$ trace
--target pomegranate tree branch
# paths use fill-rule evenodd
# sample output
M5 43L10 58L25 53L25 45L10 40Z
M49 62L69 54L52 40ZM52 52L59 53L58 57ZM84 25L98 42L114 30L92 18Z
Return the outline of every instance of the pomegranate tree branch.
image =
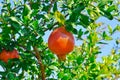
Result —
M45 72L44 65L43 65L41 57L39 52L37 48L35 47L33 47L35 52L35 57L37 58L38 62L38 63L40 66L41 73L42 79L43 80L45 80Z
M50 6L48 12L49 14L51 10L51 8L54 6L52 6L55 2L57 0L50 0L51 4L50 2Z

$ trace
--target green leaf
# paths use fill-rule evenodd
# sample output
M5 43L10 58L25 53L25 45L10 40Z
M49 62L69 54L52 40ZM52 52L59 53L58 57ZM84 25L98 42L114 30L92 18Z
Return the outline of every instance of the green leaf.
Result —
M110 34L112 34L113 30L112 32L112 28L109 24L108 26L108 29Z
M11 71L16 73L19 72L20 68L20 66L18 67L15 66ZM18 60L16 59L12 59L12 62ZM17 64L18 64L18 63L17 62Z
M57 7L57 2L54 3L53 12L54 12L58 10Z
M42 11L48 12L50 7L50 5L43 5L43 7Z
M113 17L111 13L104 10L103 13L104 11L104 16L111 20L113 19Z
M12 25L18 32L20 29L20 25L14 22L13 21Z
M91 9L93 10L89 9L87 10L89 15L91 16L89 17L93 20L97 20L99 18L100 14L100 12L98 8L95 9L97 10L95 10Z
M103 39L108 40L112 40L112 37L110 36L104 31L103 34Z
M25 28L23 28L22 30L21 28L21 33L25 35L25 36L29 35L29 29Z
M96 68L96 64L94 63L90 66L90 70L91 70Z
M73 31L74 34L77 34L78 33L77 29L74 28Z
M23 21L27 26L28 23L31 19L31 15L32 11L29 5L25 4L24 7L22 15Z
M78 33L78 38L80 38L80 40L83 34L83 32L81 28Z
M89 63L93 63L95 60L95 56L93 55L91 56L90 56L88 60L91 62Z
M26 50L30 51L31 49L31 42L28 42L27 45Z
M40 37L36 40L36 44L38 44L38 45L42 43L43 42L43 38L41 37ZM44 33L44 32L43 31L43 33Z
M120 25L117 25L113 30L112 34L113 33L117 32L115 31L120 31Z
M79 15L77 13L73 12L70 16L69 20L72 22L76 22L78 19Z
M107 35L105 31L104 30L102 37L103 35L103 38L104 40Z
M10 12L11 8L11 3L8 3L7 6L7 8Z
M40 5L39 2L32 2L30 5L32 9L38 9Z
M1 59L0 61L0 66L4 68L6 67L6 65Z
M120 31L120 25L117 25L116 28L116 30Z
M62 79L63 80L70 80L71 76L71 74L69 73L65 73Z
M66 22L66 27L65 27L67 31L73 31L74 28L73 27L71 23L69 21L67 24Z
M77 63L79 66L82 62L83 64L84 58L81 56L79 56L77 59Z
M14 16L10 17L11 21L18 23L20 25L21 25L21 21L16 17L12 17Z
M98 42L98 44L107 44L109 43L103 42Z
M84 27L84 25L88 26L90 23L90 19L87 15L81 14L80 15L80 21L83 25Z
M16 80L14 74L11 72L9 72L7 76L8 80Z
M84 32L84 34L88 34L90 32L88 30Z
M58 78L62 78L64 74L64 72L60 72L56 75L58 75Z
M81 80L87 80L87 75L85 75L83 74L80 79Z
M105 6L107 2L107 0L101 0L98 5L99 8L104 9Z
M41 29L43 28L39 28L39 31L38 32L40 36L42 36L46 33Z
M5 76L6 76L6 72L4 72L0 71L0 75Z
M61 24L64 25L65 23L65 18L63 14L61 12L57 11L56 11L54 15L55 15L56 20Z
M32 23L33 28L36 30L38 29L38 24L39 26L38 20L34 20Z
M83 3L79 3L81 4L78 4L74 11L74 12L79 14L81 11L85 9L85 7Z
M81 4L78 4L74 10L73 10L71 15L70 16L69 20L72 22L76 22L78 19L80 15L80 12L85 9L85 7L83 3L79 3Z
M113 6L110 6L107 10L108 13L113 12L111 11L116 10L116 6L115 5L111 5Z
M31 34L30 36L30 40L34 42L35 40L36 42L36 38L35 34Z
M108 36L106 36L105 40L112 40L112 37Z
M73 3L74 5L74 1L72 0L67 0L67 4L69 8L70 7L71 9L72 5Z
M50 66L49 67L49 68L54 70L57 71L58 69L56 66L52 65Z
M23 16L28 16L26 15L30 14L31 10L29 5L25 4L24 7L23 12Z

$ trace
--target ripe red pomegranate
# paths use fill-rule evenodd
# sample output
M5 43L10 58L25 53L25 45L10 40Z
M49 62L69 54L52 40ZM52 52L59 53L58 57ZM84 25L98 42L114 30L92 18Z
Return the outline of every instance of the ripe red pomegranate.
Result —
M54 30L50 35L48 41L48 46L51 51L58 56L59 59L64 60L65 60L66 56L66 54L67 54L73 50L75 42L74 39L73 35L64 28L66 27L61 26L63 27L60 27Z
M0 60L1 60L7 63L9 59L19 58L19 55L17 50L15 49L12 51L8 51L4 49L3 49L1 53L0 54Z

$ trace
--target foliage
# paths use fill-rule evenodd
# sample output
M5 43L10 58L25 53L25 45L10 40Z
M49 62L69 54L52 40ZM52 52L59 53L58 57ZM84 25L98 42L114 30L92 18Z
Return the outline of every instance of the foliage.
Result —
M57 79L62 80L89 80L118 79L120 76L120 51L119 45L120 47L120 42L119 37L117 40L113 40L117 43L116 44L115 48L112 49L108 56L103 57L101 62L96 61L97 58L101 52L100 46L103 45L107 45L107 43L113 39L112 35L116 32L120 31L120 25L118 25L114 28L109 25L108 25L107 29L101 29L101 28L103 24L95 22L99 19L99 18L103 16L110 20L116 19L116 20L120 21L120 14L119 7L120 1L118 0L3 0L0 4L0 10L1 8L0 17L0 53L4 47L7 50L12 50L15 48L17 49L20 55L20 59L13 59L9 60L7 64L2 61L0 61L0 65L1 65L3 69L0 73L1 80L20 80L24 79L31 80L41 80L39 79L46 80L44 79L51 80ZM75 47L74 51L67 55L67 57L66 61L58 61L58 59L48 48L47 42L44 42L43 37L44 36L46 31L51 30L60 26L65 25L67 30L74 34L74 35L77 39L78 40L83 42L80 46L75 46Z

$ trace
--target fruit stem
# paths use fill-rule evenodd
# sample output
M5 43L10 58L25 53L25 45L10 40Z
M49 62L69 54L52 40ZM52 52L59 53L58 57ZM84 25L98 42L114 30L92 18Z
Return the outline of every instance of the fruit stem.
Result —
M57 55L57 56L60 62L61 61L65 61L66 59L66 55Z
M45 72L44 65L43 65L41 57L37 48L35 47L34 46L35 55L36 59L37 57L38 63L40 66L41 73L42 79L43 80L45 80ZM40 75L38 78L40 79Z

